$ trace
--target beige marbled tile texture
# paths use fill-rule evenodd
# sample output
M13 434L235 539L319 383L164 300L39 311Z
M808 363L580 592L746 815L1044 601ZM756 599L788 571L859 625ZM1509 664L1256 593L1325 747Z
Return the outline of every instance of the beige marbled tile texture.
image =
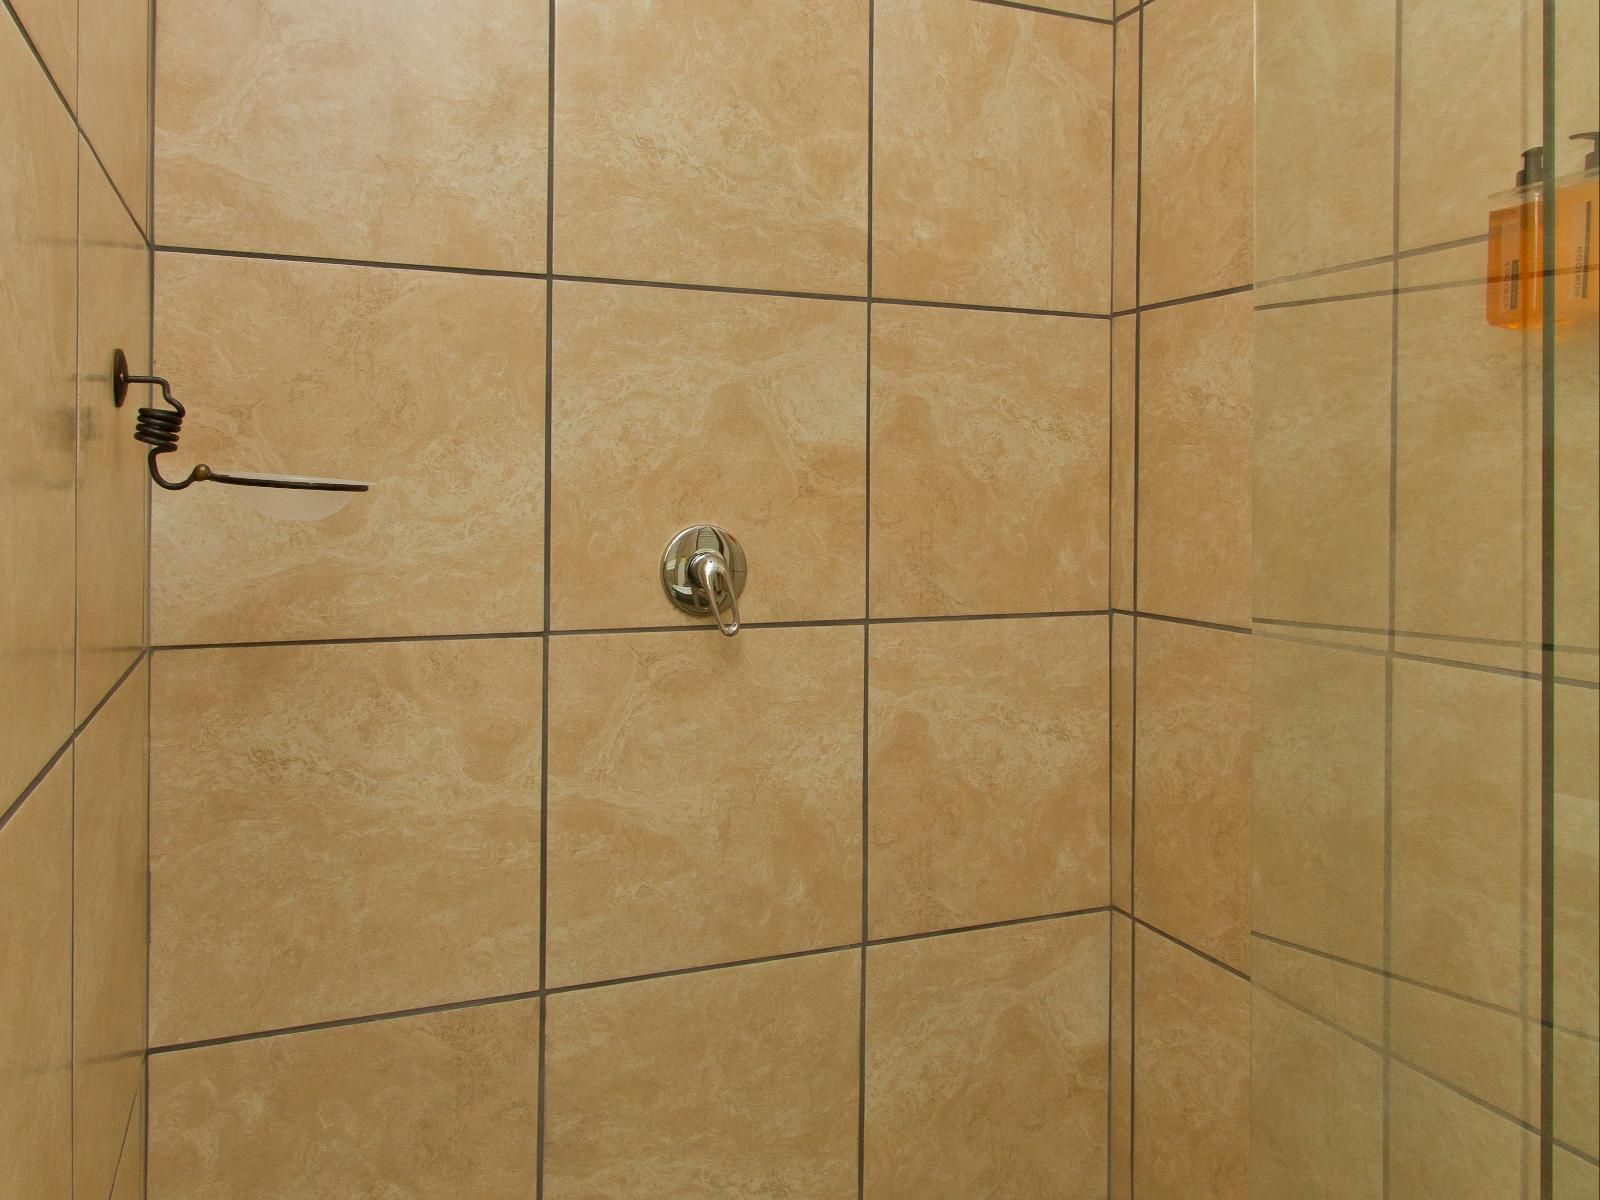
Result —
M859 1078L860 954L853 950L552 996L547 1014L545 1192L553 1200L718 1200L731 1196L802 1196L841 1200L855 1196Z
M1247 1200L1251 1195L1250 1177L1251 1095L1251 984L1155 932L1140 927L1134 930L1134 979L1133 1188L1140 1200Z
M1251 814L1253 862L1252 925L1257 931L1377 969L1384 964L1385 762L1386 695L1384 659L1375 655L1263 636L1254 638L1253 800Z
M1263 168L1257 173L1254 209L1256 278L1266 280L1373 259L1389 253L1393 245L1395 150L1396 0L1359 0L1334 7L1314 0L1271 0L1257 21L1255 143Z
M873 252L874 294L906 298L1103 313L1110 305L1112 38L1110 26L960 0L887 0L877 6L875 23Z
M124 1152L129 1115L142 1086L146 1028L147 940L146 883L147 841L148 663L143 663L124 680L80 738L74 753L73 892L73 1151L75 1196L109 1196Z
M1138 317L1118 317L1112 321L1111 396L1111 439L1109 527L1109 596L1112 607L1127 610L1134 608L1137 494L1136 469L1138 362Z
M83 721L135 659L144 643L148 541L147 534L145 448L133 439L138 407L149 402L134 390L119 408L110 383L113 351L123 349L135 374L148 371L150 315L150 257L141 237L87 146L80 150L77 450L75 568L76 656L76 720Z
M180 449L162 464L169 477L202 460L216 467L368 479L374 488L321 522L284 521L261 514L225 486L155 496L152 523L152 626L157 644L531 631L542 627L544 284L528 280L164 253L157 264L157 368L173 378L175 395L194 406Z
M149 174L151 135L150 114L150 58L143 52L151 37L153 0L79 0L79 75L78 116L84 131L105 165L105 169L141 229L149 231Z
M892 936L1095 907L1107 900L1107 624L1104 616L879 626L872 631L869 670L869 829L871 868L868 904L872 937Z
M1248 970L1250 918L1250 844L1252 669L1251 639L1242 634L1142 618L1136 622L1137 735L1135 741L1134 915L1241 970Z
M1247 621L1249 407L1239 400L1249 331L1230 302L1117 322L884 304L852 302L558 280L551 285L550 489L545 495L543 280L164 253L158 266L156 362L195 403L181 458L375 479L376 490L320 525L288 528L257 519L221 489L156 499L153 615L158 643L537 633L549 616L548 911L539 913L539 646L519 639L183 650L157 656L155 703L185 734L156 732L156 1040L185 1041L535 988L543 917L550 984L561 988L794 952L799 958L563 992L548 999L545 1191L553 1197L855 1195L861 985L867 971L867 1196L1103 1195L1108 1115L1126 1156L1135 1029L1108 1022L1112 919L1104 913L827 954L862 937L863 856L871 850L868 932L888 936L1120 903L1231 960L1245 961L1248 643L1232 634L1144 622L1104 615L743 632L575 633L692 623L661 597L655 566L666 538L692 521L727 525L751 554L744 616L755 622L857 621L872 617L922 618L1131 608L1135 576L1169 615ZM157 63L155 223L163 244L857 297L883 297L1107 315L1136 297L1142 185L1146 302L1249 281L1249 124L1238 86L1249 40L1239 0L1167 0L1113 33L1113 0L1057 0L1028 8L950 0L556 2L553 85L543 9L485 0L458 7L163 1ZM160 1055L151 1074L153 1200L350 1194L525 1196L531 1185L538 1026L533 1005L514 1002ZM1160 1080L1226 1060L1230 1073L1201 1098L1237 1101L1229 1005L1204 978L1202 1012L1163 1011L1137 1053ZM1118 916L1117 1011L1134 1009L1133 926ZM1122 122L1113 148L1112 107L1134 103L1143 49L1148 123ZM1227 1153L1179 1138L1204 1178L1229 1179ZM1108 1113L1108 1025L1124 1108ZM1153 1195L1184 1165L1154 1165ZM556 135L547 214L547 117Z
M0 832L0 1012L0 1119L6 1132L6 1153L0 1156L0 1195L51 1200L71 1200L73 1183L72 970L73 903L72 756L71 751L50 770Z
M518 0L476 0L470 5L436 5L417 0L369 0L333 5L307 0L237 5L200 0L164 0L156 30L155 225L161 244L528 272L545 270L548 13Z
M580 983L856 942L861 922L862 631L858 628L748 629L732 640L709 631L552 639L550 652L548 974L551 985Z
M132 440L133 408L116 411L109 383L112 347L125 344L136 371L147 366L150 340L145 146L149 8L145 0L71 0L20 0L0 13L0 393L8 428L0 485L0 1197L36 1200L94 1196L141 1200L142 1168L125 1144L143 1136L139 1106L145 1045L147 672L138 664L145 643L146 505L140 453Z
M1304 1197L1308 1200L1380 1200L1383 1195L1383 1057L1381 1051L1292 1004L1280 1000L1275 993L1258 989L1252 995L1250 1180L1253 1195Z
M56 86L62 93L69 105L75 104L78 69L79 4L71 0L19 0L10 5ZM8 25L7 32L14 33L14 28ZM24 77L19 73L15 78L20 79Z
M1108 1094L1109 1114L1108 1134L1109 1180L1109 1200L1132 1200L1132 1139L1133 1117L1132 1093L1133 1023L1133 939L1135 928L1130 918L1118 911L1111 915L1111 965L1109 982L1111 1011Z
M1252 462L1251 296L1247 293L1160 309L1140 316L1138 399L1136 589L1138 610L1245 627L1251 620Z
M1164 0L1141 12L1143 25L1139 237L1139 301L1146 304L1246 285L1252 281L1254 165L1253 44L1254 6L1250 0Z
M1265 618L1379 629L1388 625L1388 595L1391 360L1394 299L1387 295L1258 311L1253 318L1255 416L1253 557L1255 613ZM1389 289L1393 269L1385 265L1381 281L1344 271L1323 282L1333 293ZM1261 298L1280 299L1275 289Z
M160 1200L209 1200L222 1194L240 1200L322 1200L330 1196L458 1196L467 1182L474 1200L524 1200L535 1191L539 1010L537 1001L519 1001L194 1049L150 1059L149 1195Z
M1094 1200L1106 1194L1109 916L1094 914L875 947L867 951L865 1196L870 1200L961 1200L975 1196L1047 1196Z
M531 990L538 981L540 647L538 641L449 640L333 646L283 646L170 652L158 656L153 681L152 813L152 1043L169 1044Z
M874 309L872 335L872 616L918 616L980 613L1078 611L1104 607L1106 591L1108 392L1107 323L1018 314L881 306Z
M0 394L6 396L11 443L0 514L0 645L0 708L6 715L5 736L0 739L0 803L9 805L66 739L73 727L74 439L76 216L77 139L70 120L10 19L0 22L0 145L6 146L6 167L0 176L0 258L5 262L5 286L0 291Z
M740 607L746 621L841 619L862 616L865 602L866 375L864 306L823 301L560 282L554 291L551 523L551 617L553 629L702 624L673 607L661 591L660 554L672 536L687 525L709 522L728 528L746 550L751 574Z
M741 0L698 0L690 5L620 0L612 3L565 2L557 5L555 220L555 269L567 274L860 295L866 288L868 73L868 6L856 0L753 4Z

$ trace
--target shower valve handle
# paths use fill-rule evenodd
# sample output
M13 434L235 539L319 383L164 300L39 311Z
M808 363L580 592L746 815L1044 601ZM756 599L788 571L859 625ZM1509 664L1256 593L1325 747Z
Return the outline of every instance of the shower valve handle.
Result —
M731 637L738 633L741 623L738 599L746 584L748 572L744 551L736 539L723 528L703 523L681 530L667 545L661 564L661 580L667 596L678 609L693 615L713 617L721 634Z

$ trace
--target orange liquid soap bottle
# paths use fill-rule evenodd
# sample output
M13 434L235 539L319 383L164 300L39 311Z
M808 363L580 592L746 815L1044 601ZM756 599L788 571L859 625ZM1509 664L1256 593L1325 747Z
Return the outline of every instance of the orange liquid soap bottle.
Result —
M1538 326L1542 314L1543 298L1539 275L1543 213L1540 189L1543 172L1543 147L1534 147L1523 153L1524 166L1517 172L1515 189L1495 196L1489 222L1486 313L1490 326L1519 330Z
M1571 140L1592 143L1581 171L1557 181L1555 205L1556 235L1556 317L1561 326L1594 324L1600 315L1600 278L1596 258L1600 236L1600 131L1574 135Z

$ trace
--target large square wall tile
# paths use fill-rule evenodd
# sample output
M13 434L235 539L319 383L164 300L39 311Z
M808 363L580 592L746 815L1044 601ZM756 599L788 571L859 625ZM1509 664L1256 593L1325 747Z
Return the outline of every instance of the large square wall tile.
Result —
M475 1200L527 1200L536 1186L539 1008L531 999L232 1043L153 1056L150 1063L149 1174L151 1196L163 1200L324 1200L331 1196L470 1196Z
M554 292L551 536L551 620L556 629L705 623L676 609L663 594L659 566L665 545L681 528L702 522L723 526L739 540L748 555L749 579L739 607L744 621L860 618L865 604L866 316L863 304L562 282Z
M859 1058L860 955L850 951L558 994L547 1001L545 1195L554 1200L716 1200L736 1196L798 1196L846 1200L856 1195Z
M155 496L153 508L152 625L157 644L533 631L543 626L544 285L536 281L426 272L162 253L157 264L157 367L192 410L180 449L162 462L165 474L176 477L200 460L215 467L365 479L374 486L331 517L311 522L282 520L256 511L237 487L205 486Z
M873 288L876 296L1102 313L1110 307L1112 36L1110 26L966 0L884 0L875 10Z
M1053 317L878 305L872 316L872 607L874 617L1068 611L1104 608L1106 595L1108 391L1107 322Z
M857 0L749 4L744 0L686 0L666 5L639 0L602 3L562 0L556 4L556 72L555 269L567 274L858 295L866 288L868 141L868 5Z
M869 910L873 937L893 936L1101 906L1108 894L1107 762L1107 624L1103 616L876 626L870 637Z
M850 943L860 938L863 633L857 628L749 629L729 640L711 630L554 638L550 646L548 970L552 986L602 980Z
M172 651L158 654L153 675L151 1037L161 1045L532 990L538 978L540 647L531 638Z
M446 5L368 0L330 5L314 0L274 0L245 6L200 0L162 0L156 28L155 222L158 241L170 245L532 272L546 269L548 12L519 0L474 0Z
M872 947L867 954L865 1190L866 1200L966 1200L978 1196L1049 1196L1072 1200L1100 1200L1106 1188L1109 917L1095 914Z

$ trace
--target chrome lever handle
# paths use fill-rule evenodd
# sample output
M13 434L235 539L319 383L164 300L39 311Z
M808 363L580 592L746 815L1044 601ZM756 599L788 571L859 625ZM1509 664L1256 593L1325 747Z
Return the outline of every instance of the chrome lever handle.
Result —
M690 575L705 595L705 599L721 633L730 637L736 635L740 627L738 604L727 562L719 553L709 551L696 554L690 561ZM731 613L731 621L724 620L721 594L727 596Z
M670 540L663 555L661 567L661 580L666 595L678 609L696 616L712 616L723 634L731 637L739 631L741 622L738 599L747 581L748 569L744 552L738 541L724 529L710 525L695 525L682 530Z

